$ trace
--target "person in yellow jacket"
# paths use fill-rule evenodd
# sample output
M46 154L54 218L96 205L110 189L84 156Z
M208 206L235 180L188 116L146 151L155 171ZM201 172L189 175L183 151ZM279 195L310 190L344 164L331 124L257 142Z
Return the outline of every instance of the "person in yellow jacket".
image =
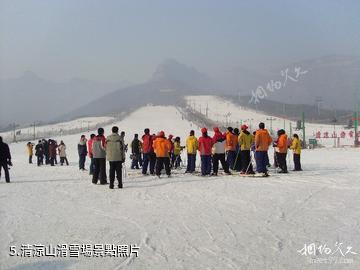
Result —
M196 162L196 156L198 148L198 141L196 137L195 138L195 133L193 129L192 131L191 129L190 134L186 141L187 157L187 166L186 173L191 173L195 172Z
M240 144L241 162L242 166L241 167L241 173L239 174L254 174L253 168L251 162L251 157L250 150L251 146L254 142L254 137L248 130L247 131L248 127L247 125L242 125L241 128L241 132L238 138L239 146Z
M301 150L301 143L297 134L295 134L294 133L293 138L290 148L290 149L294 150L293 151L294 171L302 171L300 160Z
M33 152L33 150L34 144L33 144L30 142L28 142L27 145L28 154L29 158L29 164L32 164Z
M181 159L181 151L186 147L182 146L181 147L180 138L181 137L176 137L174 141L174 146L172 158L172 166L174 166L176 170L176 168L180 167Z

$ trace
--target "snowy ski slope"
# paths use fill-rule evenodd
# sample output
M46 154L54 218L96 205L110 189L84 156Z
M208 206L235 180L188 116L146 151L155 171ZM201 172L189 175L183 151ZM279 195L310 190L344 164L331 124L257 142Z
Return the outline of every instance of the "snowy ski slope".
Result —
M247 124L251 130L257 130L259 122L264 122L270 131L270 119L272 119L272 128L275 133L279 129L285 129L288 134L290 133L290 122L292 127L292 133L297 133L302 136L302 130L295 130L296 126L296 122L279 117L269 115L236 105L230 101L216 96L187 96L186 101L188 106L205 115L206 113L206 109L208 109L207 116L212 120L223 123L228 123L228 125L239 126L242 124ZM323 135L324 132L329 132L329 136L334 132L334 125L308 123L306 120L306 138L315 138L316 131L320 131ZM321 145L328 146L334 146L334 138L322 138L318 140ZM354 139L347 136L339 141L341 145L353 145ZM343 131L350 132L344 128L342 125L336 125L335 130L338 135Z
M14 166L11 170L12 183L6 185L2 177L0 184L0 269L70 269L222 269L360 269L360 255L347 254L346 258L353 261L347 264L323 264L311 262L311 256L302 256L298 251L306 244L326 245L334 249L335 242L341 242L360 254L359 222L360 206L360 167L360 150L352 148L304 150L302 157L304 172L279 175L272 171L269 178L248 178L237 176L201 177L194 175L185 175L180 171L174 171L172 178L143 177L126 169L130 175L124 181L124 189L109 190L108 186L93 185L87 172L79 172L77 165L77 144L80 134L54 138L67 144L70 166L58 167L43 166L39 168L27 163L25 143L10 144ZM112 244L116 245L133 244L140 246L139 257L117 258L88 258L82 255L78 258L40 257L25 258L20 256L9 257L9 247L14 245L18 248L23 244ZM117 124L126 134L126 142L130 142L134 133L142 134L143 128L148 127L155 133L163 128L166 133L185 137L190 129L195 129L198 137L200 129L182 117L174 106L147 106L139 109ZM104 127L108 135L112 125ZM341 255L336 254L332 256L341 259ZM292 161L289 153L288 162Z

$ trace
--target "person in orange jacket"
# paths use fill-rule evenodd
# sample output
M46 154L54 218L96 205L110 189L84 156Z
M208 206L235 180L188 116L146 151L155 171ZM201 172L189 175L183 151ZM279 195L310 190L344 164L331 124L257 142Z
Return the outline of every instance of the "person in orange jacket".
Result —
M226 161L229 167L229 168L233 169L235 160L236 158L236 149L238 144L238 140L236 135L234 134L233 129L232 127L228 127L226 134L226 141L225 148L227 156Z
M277 131L278 137L277 143L274 143L275 150L276 152L276 159L279 166L281 170L279 173L288 173L286 161L288 145L288 140L285 130L281 129Z
M268 158L268 149L272 142L272 139L267 129L265 129L265 124L260 122L259 127L260 128L256 131L255 138L255 154L256 166L257 172L262 173L263 176L268 176L267 168Z
M166 139L164 131L160 131L157 137L154 141L153 144L153 148L156 155L156 175L160 178L162 168L165 167L166 174L167 174L169 178L171 174L170 167L170 160L169 153L171 150L172 145L171 144L168 139Z

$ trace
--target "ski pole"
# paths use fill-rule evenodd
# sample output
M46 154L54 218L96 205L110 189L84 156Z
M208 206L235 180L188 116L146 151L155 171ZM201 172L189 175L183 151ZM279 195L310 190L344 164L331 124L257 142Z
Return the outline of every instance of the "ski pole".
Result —
M240 151L240 146L239 149L237 152L236 158L232 169L234 169L236 166Z
M245 174L247 174L251 164L252 164L252 160L253 158L250 150L250 158L249 163L246 170Z
M277 153L274 147L274 157L276 165L275 168L275 172L278 173L278 169L279 163L278 162Z
M123 174L123 179L125 180L127 178L127 174L126 165L124 161L123 165L124 164L122 172Z

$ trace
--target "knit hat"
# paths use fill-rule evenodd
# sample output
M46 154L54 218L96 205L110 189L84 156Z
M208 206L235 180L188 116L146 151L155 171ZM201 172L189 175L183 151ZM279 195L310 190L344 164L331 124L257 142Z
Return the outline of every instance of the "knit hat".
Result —
M201 132L202 134L207 133L207 128L203 127L201 130Z

